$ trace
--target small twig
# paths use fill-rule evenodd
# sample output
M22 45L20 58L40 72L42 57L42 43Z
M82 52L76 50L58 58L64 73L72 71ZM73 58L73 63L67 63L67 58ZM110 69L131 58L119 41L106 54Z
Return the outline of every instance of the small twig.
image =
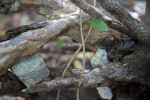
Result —
M83 34L82 23L82 13L81 12L82 10L80 8L80 25L81 37L83 48L83 64L82 68L83 68L81 75L81 79L83 76L83 75L85 67L85 47ZM79 92L80 92L79 88L77 88L77 100L79 100ZM94 0L94 8L96 5L96 0Z
M94 7L96 7L96 0L94 0Z
M83 48L83 67L82 65L83 69L83 73L84 72L85 62L85 46L84 41L83 32L82 25L83 27L82 22L82 17L81 8L80 10L80 27L81 37ZM83 74L82 72L81 76L81 78Z
M82 78L85 66L85 46L84 41L83 32L82 25L83 27L82 22L82 13L81 12L82 10L80 8L80 29L81 37L83 48L83 67L82 65L83 72L82 70L81 78ZM77 88L77 100L79 100L79 88Z
M77 100L79 100L79 94L80 90L79 92L79 86L77 89Z
M82 46L82 44L78 49L70 60L65 69L62 75L61 79L63 79L67 70L71 64L73 60L80 50L81 50ZM56 100L59 100L60 90L60 88L58 91Z
M67 70L71 64L71 63L75 57L81 49L83 45L81 45L78 49L70 60L68 64L67 65L67 66L64 71L61 79L63 79L65 74ZM90 28L84 42L85 43L91 31L91 26ZM60 88L58 91L56 100L59 100L60 90Z

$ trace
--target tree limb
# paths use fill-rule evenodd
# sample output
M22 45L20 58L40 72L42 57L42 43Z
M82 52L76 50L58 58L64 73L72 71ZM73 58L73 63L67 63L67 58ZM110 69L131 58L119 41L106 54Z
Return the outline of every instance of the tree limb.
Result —
M144 24L148 25L150 28L150 1L148 0L146 0L146 10L145 8L146 12L143 20L144 22Z
M73 13L67 16L66 17L59 20L50 21L46 26L40 29L27 31L13 39L0 43L0 75L1 75L8 70L7 69L11 67L15 64L19 62L23 57L28 56L34 53L39 51L43 46L46 43L52 39L53 39L61 35L61 31L62 32L70 27L71 27L79 23L79 16L78 12L75 13ZM84 17L83 15L84 21L89 19L90 17L84 13Z
M46 82L41 83L36 85L31 86L25 90L23 90L23 92L30 93L36 93L40 92L49 91L56 89L65 88L70 88L85 87L83 88L91 87L95 87L100 86L101 83L103 83L104 79L100 76L99 75L100 70L96 69L98 70L94 70L90 73L83 75L83 78L74 78L76 77L71 78L67 78L60 80L54 80Z
M120 23L119 21L112 19L104 14L103 14L102 10L101 10L97 8L95 8L88 4L82 0L69 0L75 4L85 12L91 16L91 17L96 19L100 19L106 22L109 27L118 31L125 34L126 35L128 35L128 31L129 32L127 28Z
M134 39L139 41L141 43L147 46L148 47L150 47L150 28L147 26L131 17L131 15L124 10L115 0L98 0L99 3L102 4L102 5L106 11L107 11L116 17L123 25L118 25L118 22L116 25L116 22L110 22L110 20L106 20L103 18L102 17L103 14L99 13L97 9L95 9L91 6L86 3L82 0L70 0L74 3L84 11L90 15L94 18L97 18L102 20L106 22L110 28L114 29Z
M1 3L0 1L0 13L6 14L9 13L16 13L16 12L18 13L24 11L32 11L36 12L36 13L41 15L47 18L47 16L52 17L54 15L55 15L54 13L59 16L60 15L63 13L61 11L63 10L66 14L66 12L69 13L67 12L71 13L76 11L77 9L77 7L76 7L68 1L62 3L60 0L0 0L3 2ZM57 10L59 13L59 14L57 14ZM60 13L61 12L61 14Z
M40 83L36 85L31 86L25 90L23 91L29 93L33 93L49 91L56 89L65 88L79 88L77 87L84 88L91 87L106 86L111 84L111 82L115 82L118 81L130 83L130 82L134 82L143 84L150 85L150 79L149 81L150 76L148 72L149 72L150 68L149 67L150 61L147 60L150 59L150 56L147 51L141 52L142 51L138 51L126 57L125 57L122 62L124 63L114 62L110 63L106 66L98 67L94 69L90 72L86 74L83 75L83 78L74 78L76 77L71 78L67 78L60 80L54 80L46 82Z
M121 7L117 1L113 0L97 0L104 8L107 11L116 17L122 24L126 26L129 30L130 31L129 36L136 40L137 40L141 43L148 47L150 47L150 28L142 23L135 19L126 11Z

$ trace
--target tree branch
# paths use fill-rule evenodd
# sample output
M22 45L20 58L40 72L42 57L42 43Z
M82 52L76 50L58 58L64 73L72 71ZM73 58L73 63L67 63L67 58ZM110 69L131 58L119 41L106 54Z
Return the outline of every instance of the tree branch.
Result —
M31 86L24 90L23 91L23 92L30 93L36 93L41 92L54 90L62 88L70 88L85 87L83 88L92 87L96 87L101 85L102 82L103 84L104 79L100 76L99 75L100 70L98 68L97 70L93 70L93 71L87 74L83 75L83 78L74 78L76 77L71 78L67 78L60 80L54 80L46 82L41 83L36 85Z
M81 88L94 87L105 86L109 85L113 82L119 81L124 82L131 83L129 82L134 82L143 84L150 85L150 77L149 73L150 67L149 69L150 60L149 49L146 48L143 50L144 47L138 46L135 49L134 53L124 57L121 63L117 62L112 62L107 65L108 66L100 66L94 69L90 72L86 74L83 75L83 78L78 78L77 76L72 78L67 78L60 80L54 80L46 82L41 83L31 86L25 90L23 91L29 93L34 93L50 91L55 89L64 88L76 88L80 87ZM75 70L72 75L78 75L82 73L82 70Z
M111 82L115 82L118 81L130 83L130 82L134 82L143 84L150 85L150 81L149 79L150 77L149 72L150 68L149 67L150 61L147 60L150 59L150 56L147 51L142 52L138 51L136 51L136 52L130 55L125 57L122 62L124 63L114 62L110 63L106 66L98 67L94 69L90 72L86 74L83 75L83 78L74 78L76 77L71 78L67 78L60 80L54 80L46 82L40 83L36 85L31 86L25 90L23 91L29 93L33 93L49 91L56 89L65 88L79 88L77 87L84 88L91 87L106 86L111 84Z
M62 11L62 9L65 13L64 15L69 12L70 13L75 12L77 9L77 7L76 7L68 1L62 3L62 1L60 0L1 0L0 5L0 13L6 14L9 13L13 13L25 11L32 11L36 12L36 13L41 15L45 17L49 16L50 17L51 17L56 14L57 15L60 17L59 15L60 15L60 11ZM58 11L59 13L58 15L57 13Z
M88 4L82 0L69 0L75 4L85 12L91 16L91 17L96 19L100 19L106 22L109 27L118 31L125 34L126 35L128 35L129 32L127 28L120 23L120 22L109 17L104 14L103 14L102 10L101 10L97 8L95 8Z
M71 27L79 23L79 16L78 12L75 13L73 13L67 16L66 17L59 20L50 21L46 26L40 29L27 31L13 39L0 43L0 75L1 75L8 70L7 69L11 67L15 64L19 62L23 57L28 56L34 53L39 51L43 46L46 43L52 39L53 39L61 35L61 31L62 32L70 27ZM83 15L84 21L89 19L90 17L84 13Z
M136 40L137 40L141 43L148 47L150 47L150 28L142 23L135 19L126 11L121 7L117 1L113 0L97 0L104 8L107 11L113 15L122 23L124 24L122 25L125 25L129 30L130 31L129 36Z
M123 25L122 25L117 22L113 22L113 20L111 23L111 20L105 19L102 17L104 15L100 13L99 12L97 9L95 9L91 6L84 2L82 1L84 0L70 0L74 3L84 11L93 17L93 18L97 18L102 20L106 22L110 28L114 29L136 40L137 40L141 43L147 46L148 47L150 47L150 28L147 26L131 17L131 15L127 12L114 0L97 0L105 9L107 11L116 17Z

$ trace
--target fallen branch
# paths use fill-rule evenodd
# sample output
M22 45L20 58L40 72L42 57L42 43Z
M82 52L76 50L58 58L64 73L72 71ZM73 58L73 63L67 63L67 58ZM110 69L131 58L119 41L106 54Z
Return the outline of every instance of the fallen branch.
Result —
M140 83L148 85L150 85L149 76L150 78L148 71L149 73L149 65L148 65L144 65L146 64L145 61L148 64L150 63L150 61L147 62L148 59L150 59L150 55L147 54L147 52L137 52L135 53L125 57L123 60L123 64L121 63L111 63L106 66L98 67L92 70L90 73L86 74L83 75L83 78L74 78L76 77L71 78L67 78L60 80L54 80L46 82L40 83L36 85L31 86L25 90L23 91L29 93L33 93L49 91L56 89L65 88L79 88L77 87L83 88L92 87L105 86L110 85L113 80L113 82L117 81L126 82L128 83L133 82ZM76 72L78 76L79 75L80 76L78 72ZM137 64L139 65L141 66L137 66ZM82 72L81 70L80 75ZM138 58L139 57L141 58Z
M111 63L106 66L98 67L92 70L90 73L86 74L83 75L83 78L67 78L60 80L54 80L46 82L41 83L36 85L31 86L25 91L28 93L35 93L39 92L50 91L55 89L66 88L76 88L80 87L81 88L94 87L101 86L105 86L109 85L113 80L113 82L118 81L130 83L131 82L141 83L143 84L150 85L149 76L149 65L148 65L144 65L146 64L145 61L148 64L150 63L150 61L147 62L148 59L150 59L150 55L147 54L147 52L137 52L135 53L125 57L123 60L123 64L121 63ZM141 66L137 66L137 64L139 65ZM80 75L82 72L81 70ZM139 57L141 58L138 58Z
M74 13L73 13L67 16L66 17L59 20L56 20L48 22L48 25L40 29L27 31L13 39L0 43L0 75L1 75L5 72L11 67L15 64L19 62L23 57L31 55L36 52L37 52L42 48L44 44L53 39L61 35L61 31L62 32L70 27L71 27L79 23L79 16L78 12ZM83 19L84 21L89 19L90 17L84 13Z
M107 11L113 15L124 25L128 28L130 32L129 35L131 37L134 39L138 40L141 43L147 46L148 47L150 47L150 28L142 23L135 19L126 11L122 8L116 0L97 0L104 8Z
M64 88L70 88L85 87L83 88L91 87L95 87L100 86L104 79L100 76L99 75L100 70L96 69L98 70L94 70L90 73L86 74L83 75L83 78L74 78L76 77L71 78L67 78L60 80L54 80L46 82L41 83L36 85L31 86L28 88L24 90L23 91L23 92L30 93L36 93L41 92L54 90Z
M131 82L142 83L140 84L150 85L149 77L150 79L149 73L148 73L150 69L149 68L150 60L149 62L150 57L149 53L149 49L139 46L138 46L133 49L135 49L134 53L124 57L121 63L117 62L112 62L106 66L100 66L94 69L90 72L86 74L83 75L83 78L79 78L79 77L82 72L82 70L76 70L71 72L73 72L72 75L76 77L61 79L63 80L54 80L46 82L40 83L36 85L31 86L25 90L23 91L29 93L33 93L44 92L58 89L63 88L76 88L80 87L81 88L94 87L105 86L109 85L113 82L115 82L117 81L130 83Z
M76 7L68 1L66 1L62 3L62 1L58 0L1 0L0 5L0 13L6 14L9 13L18 13L24 11L33 11L47 18L47 17L51 18L52 16L54 17L56 17L52 15L56 15L54 14L58 15L56 16L61 18L60 14L64 15L66 15L66 11L68 15L68 12L71 13L76 11L77 9L77 7ZM62 11L63 9L65 13L63 14L61 13L61 14L59 12Z

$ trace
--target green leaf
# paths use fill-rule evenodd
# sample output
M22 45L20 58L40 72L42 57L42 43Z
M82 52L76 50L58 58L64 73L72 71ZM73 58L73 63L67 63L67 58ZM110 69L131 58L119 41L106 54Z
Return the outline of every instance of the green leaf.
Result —
M106 23L100 20L96 20L94 19L87 22L94 28L102 31L107 31L108 29L108 27Z
M57 39L57 48L60 49L62 45L62 41L63 42L61 38L59 36Z

